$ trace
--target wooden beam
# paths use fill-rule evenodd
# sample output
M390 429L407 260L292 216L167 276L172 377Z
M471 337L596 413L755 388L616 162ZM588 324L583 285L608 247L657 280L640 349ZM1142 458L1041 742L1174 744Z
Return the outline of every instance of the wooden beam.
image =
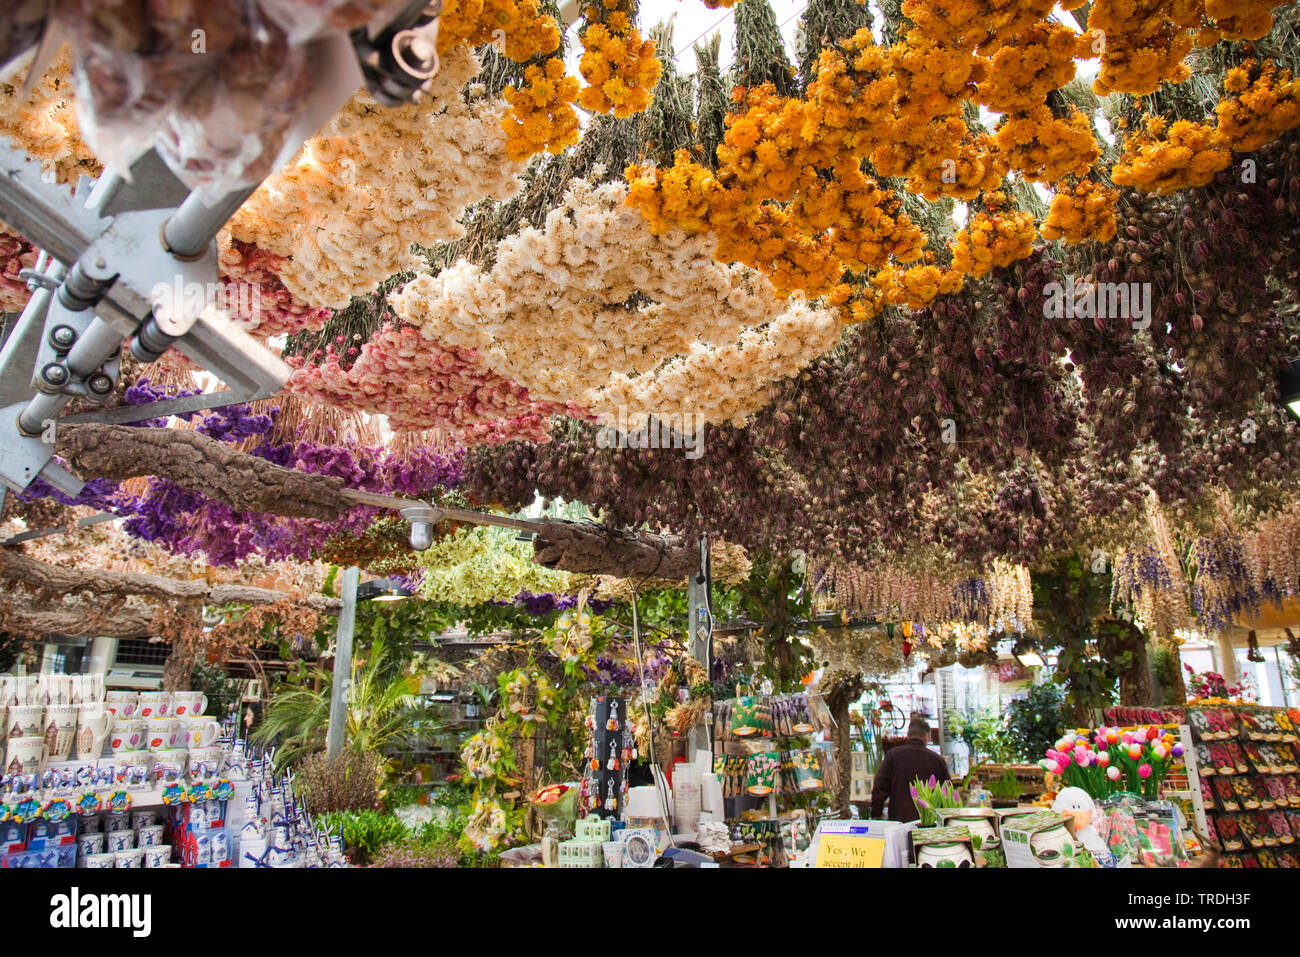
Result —
M174 602L215 605L234 604L263 605L288 600L322 611L333 611L341 607L339 599L317 594L300 596L287 592L235 584L211 584L202 580L179 580L140 573L91 568L73 568L51 565L33 559L12 548L0 548L0 580L23 585L30 589L60 594L92 593L98 596L120 596L137 595Z
M153 429L89 423L58 427L54 449L82 477L101 477L118 481L140 476L158 476L207 495L240 510L328 520L335 518L351 506L341 494L342 478L301 472L279 466L258 457L241 452L224 443L192 431L177 429Z

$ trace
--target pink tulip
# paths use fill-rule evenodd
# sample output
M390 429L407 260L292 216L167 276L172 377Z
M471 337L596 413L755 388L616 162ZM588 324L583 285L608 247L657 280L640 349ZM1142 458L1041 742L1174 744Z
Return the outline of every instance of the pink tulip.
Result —
M1040 764L1045 770L1051 773L1059 775L1063 773L1063 770L1060 764L1053 760L1046 759L1040 762Z
M1073 751L1073 755L1076 762L1081 766L1086 766L1089 753L1088 749L1078 745Z
M1146 779L1152 775L1152 769L1149 764L1143 763L1138 769L1139 778Z
M1119 767L1111 766L1106 769L1107 778L1113 781L1120 779L1120 772Z

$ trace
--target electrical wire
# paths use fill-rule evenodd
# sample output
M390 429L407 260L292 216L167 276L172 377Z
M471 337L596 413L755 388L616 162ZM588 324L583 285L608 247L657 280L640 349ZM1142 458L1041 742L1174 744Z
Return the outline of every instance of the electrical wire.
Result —
M734 15L734 6L727 10L725 14L716 22L702 32L694 39L676 51L673 55L674 60L701 39L718 28L728 19Z

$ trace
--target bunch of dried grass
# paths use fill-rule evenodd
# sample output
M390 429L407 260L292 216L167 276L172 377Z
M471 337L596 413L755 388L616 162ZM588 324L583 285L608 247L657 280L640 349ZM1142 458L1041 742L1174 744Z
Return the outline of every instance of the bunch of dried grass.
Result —
M346 749L332 759L323 752L311 755L301 761L296 770L296 788L303 796L311 813L316 815L339 811L359 811L377 808L379 804L380 759L376 754Z

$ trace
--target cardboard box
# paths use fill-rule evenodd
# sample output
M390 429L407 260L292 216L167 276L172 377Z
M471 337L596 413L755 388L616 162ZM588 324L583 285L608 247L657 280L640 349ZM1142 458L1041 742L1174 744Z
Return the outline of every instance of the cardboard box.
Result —
M1068 816L1049 811L1041 811L1025 816L1003 821L1000 834L1007 865L1011 868L1057 868L1073 866L1081 847L1075 842Z
M919 828L910 831L911 845L911 859L913 866L923 868L930 867L943 868L976 867L976 855L970 831L966 824L954 824L944 826Z

